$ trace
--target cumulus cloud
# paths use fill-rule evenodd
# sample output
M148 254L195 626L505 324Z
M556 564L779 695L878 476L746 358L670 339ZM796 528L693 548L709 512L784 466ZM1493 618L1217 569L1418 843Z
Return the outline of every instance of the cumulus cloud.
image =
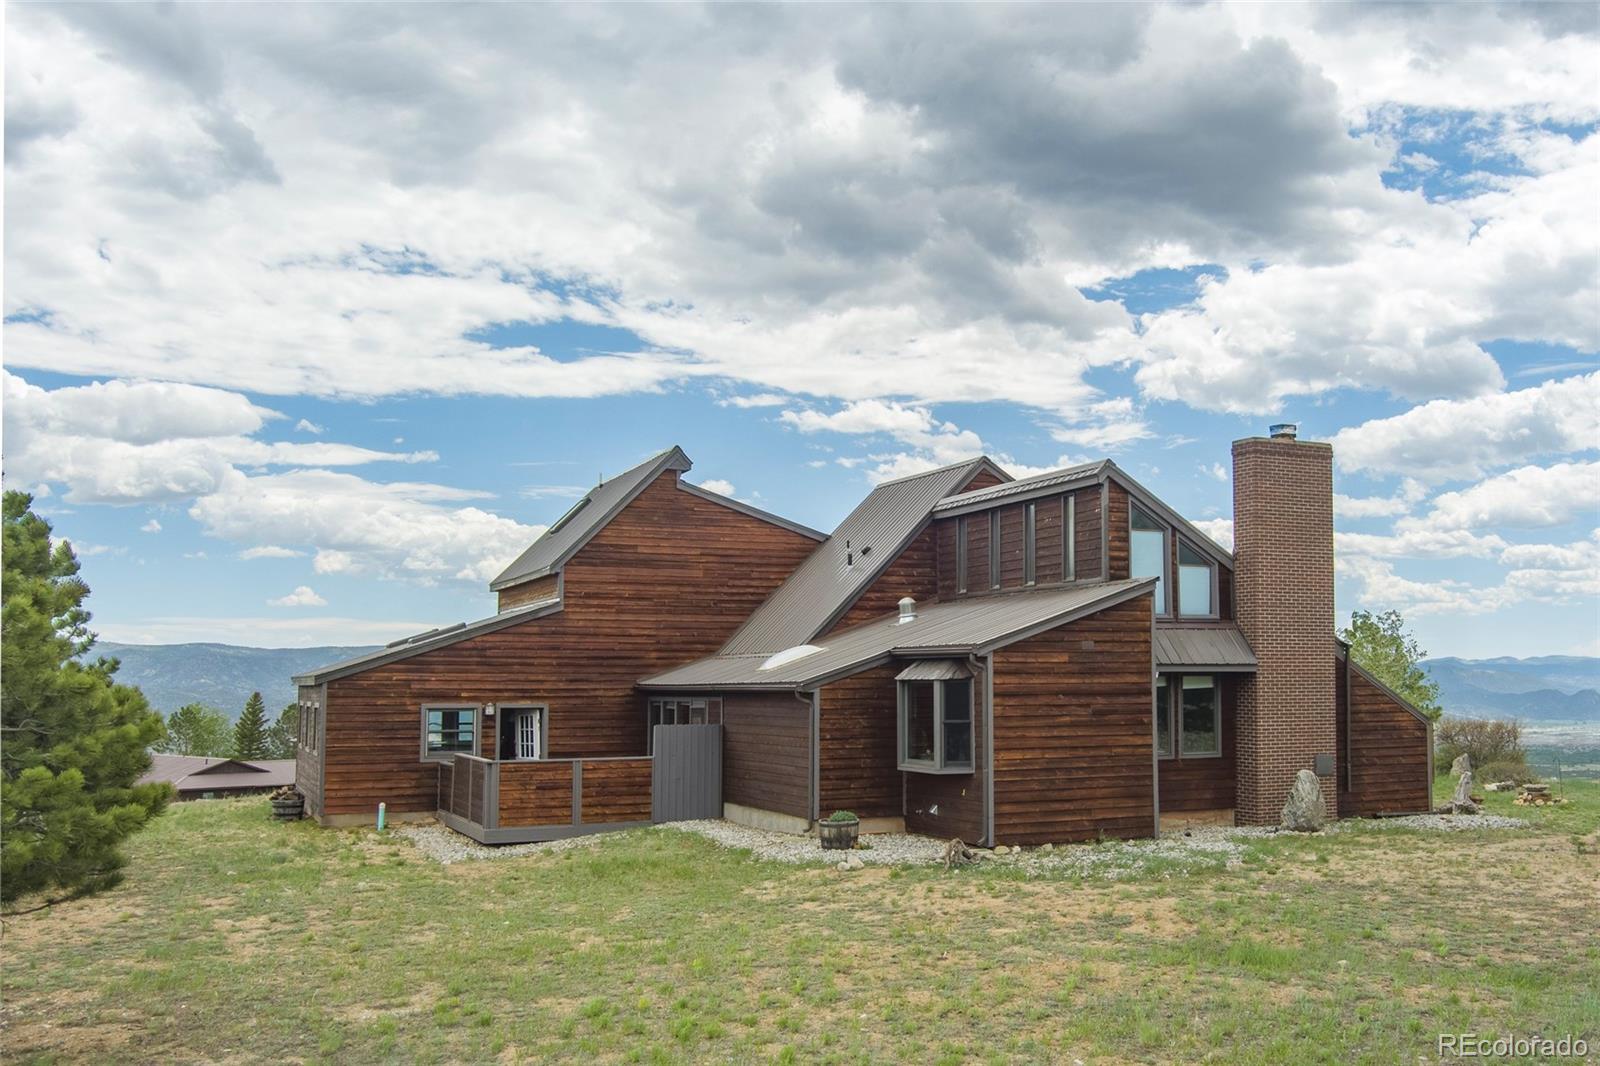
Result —
M832 433L884 438L912 450L872 455L869 476L873 481L884 481L976 457L985 452L981 437L950 422L938 420L929 408L890 401L867 400L851 402L830 413L809 409L783 411L780 420L805 434Z
M443 579L488 582L543 531L543 526L527 526L464 502L481 498L483 493L426 483L375 483L350 474L321 470L298 470L257 476L230 470L215 492L195 500L188 512L209 535L237 542L315 546L312 569L319 574L354 573L406 579L426 583Z
M153 518L144 523L140 528L141 532L148 533L159 533L162 529L161 523L157 520Z
M1600 447L1595 412L1600 409L1600 372L1548 382L1538 386L1464 400L1437 400L1417 406L1403 413L1340 430L1332 439L1336 461L1342 468L1386 474L1405 474L1431 483L1482 476L1486 472L1546 455L1590 451Z
M736 492L735 486L729 481L722 479L709 479L699 482L700 487L723 496L734 497Z
M276 545L258 545L243 550L238 553L239 558L243 560L250 560L266 558L289 558L300 557L306 554L305 552Z
M318 607L327 605L327 601L308 586L301 585L296 587L293 591L283 596L267 600L268 606L287 607Z
M1172 7L628 9L396 8L394 34L370 35L357 11L323 6L286 21L265 8L20 7L7 25L20 154L8 165L7 361L70 373L151 376L274 393L368 396L416 392L599 397L712 377L750 388L728 403L772 407L788 394L838 401L1011 400L1075 421L1102 395L1086 376L1109 365L1133 365L1146 396L1244 412L1345 385L1416 397L1492 392L1501 380L1482 343L1522 336L1593 346L1593 138L1530 126L1529 117L1592 122L1578 34L1548 35L1529 18L1474 13L1468 21L1506 52L1433 21ZM1525 165L1480 195L1445 204L1382 182L1401 149L1373 94L1411 106L1516 111L1501 146ZM1142 316L1081 291L1152 267L1222 266L1191 308ZM628 329L639 342L569 358L483 339L495 325L566 320ZM1470 41L1476 65L1434 46L1423 74L1401 61L1433 34ZM1075 444L1111 448L1133 427L1121 422ZM546 61L525 62L535 38Z
M1559 525L1578 517L1600 518L1600 462L1560 463L1547 467L1525 466L1485 480L1467 489L1445 493L1435 498L1429 522L1441 529L1526 528Z

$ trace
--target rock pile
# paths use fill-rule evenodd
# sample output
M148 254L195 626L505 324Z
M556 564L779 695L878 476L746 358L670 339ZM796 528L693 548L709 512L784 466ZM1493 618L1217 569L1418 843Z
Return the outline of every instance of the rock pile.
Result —
M1512 802L1517 805L1528 806L1542 806L1563 804L1567 802L1563 797L1558 797L1551 794L1549 786L1545 784L1529 784L1524 786L1521 792Z

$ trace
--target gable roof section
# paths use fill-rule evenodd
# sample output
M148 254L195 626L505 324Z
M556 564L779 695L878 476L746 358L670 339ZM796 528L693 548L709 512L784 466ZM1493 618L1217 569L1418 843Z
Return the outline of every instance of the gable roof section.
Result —
M1132 499L1174 527L1197 548L1231 570L1235 566L1233 554L1223 547L1134 479L1112 461L1105 459L1106 475L1115 479L1128 491Z
M706 500L791 531L819 542L827 540L827 534L744 502L715 492L698 485L680 479L678 483L679 489Z
M646 487L667 469L685 472L692 468L692 462L679 447L674 446L639 465L595 486L489 584L492 591L549 574L565 563Z
M1415 717L1432 728L1434 721L1408 700L1365 669L1350 656L1348 643L1336 635L1335 640L1337 657L1347 664L1349 668L1396 702ZM1347 701L1349 697L1348 691L1346 695Z
M814 651L793 657L783 656L766 669L770 656L762 654L721 654L641 680L640 687L655 689L806 689L895 658L942 658L981 654L1121 603L1152 590L1155 578L1036 591L1004 593L937 603L919 609L914 621L902 624L896 614L830 636Z
M746 621L723 646L723 655L765 655L805 643L832 625L926 526L936 503L986 468L1007 481L1010 477L985 456L968 461L884 483L876 487Z
M1096 462L1078 465L963 493L945 498L935 506L934 513L941 518L985 509L998 502L1019 501L1056 493L1077 485L1097 482L1109 463L1108 459Z
M292 678L295 685L318 685L454 644L476 636L556 613L562 608L560 597L519 606L477 621L432 630L395 642L379 650L333 664Z

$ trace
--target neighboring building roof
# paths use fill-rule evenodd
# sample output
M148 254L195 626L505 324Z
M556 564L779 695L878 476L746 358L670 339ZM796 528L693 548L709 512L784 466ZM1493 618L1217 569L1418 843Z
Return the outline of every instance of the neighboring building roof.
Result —
M934 513L941 517L983 509L994 502L1025 499L1055 492L1070 484L1096 482L1109 463L1108 459L1061 469L995 486L978 489L945 498L934 507Z
M1151 590L1154 578L966 598L919 607L914 620L902 623L896 614L827 637L814 651L798 656L778 654L721 654L641 680L640 687L681 689L760 688L788 689L807 688L859 671L897 656L909 658L942 658L980 654L1109 607Z
M692 463L680 447L674 446L639 465L595 486L547 530L497 577L490 584L492 591L545 575L559 568L662 472L671 469L685 472L692 468Z
M1155 655L1158 669L1204 669L1214 672L1255 672L1258 660L1237 625L1212 623L1191 625L1158 625L1155 630Z
M309 673L295 676L291 679L295 685L316 685L397 661L526 621L550 615L561 609L561 599L553 598L519 606L476 621L433 630L394 642L382 649L323 667Z
M138 783L169 782L181 793L248 788L270 789L293 783L295 778L295 760L252 760L161 754L153 754L151 769L139 778Z
M593 488L491 582L490 589L494 591L546 575L560 568L664 471L675 470L684 473L692 468L692 462L680 447L675 446ZM819 541L826 539L821 532L742 502L680 480L679 487L697 496Z
M926 525L936 503L986 468L1005 480L1010 477L985 456L879 485L744 623L724 645L722 655L765 655L798 645L827 630Z

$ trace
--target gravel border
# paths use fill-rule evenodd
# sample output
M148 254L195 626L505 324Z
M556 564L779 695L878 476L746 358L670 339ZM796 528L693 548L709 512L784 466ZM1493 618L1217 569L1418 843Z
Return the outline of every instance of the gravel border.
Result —
M596 843L606 834L596 834L545 842L505 845L484 845L437 822L400 823L392 827L392 833L406 840L427 858L444 865L462 862L502 860L530 855L554 853Z
M1028 874L1064 873L1118 880L1139 874L1153 863L1176 864L1179 868L1234 867L1241 862L1249 841L1276 837L1281 831L1274 827L1194 826L1170 830L1159 838L1005 850L973 849L984 863L1019 869ZM727 849L748 851L757 859L794 865L927 866L943 864L946 840L916 834L890 833L863 835L865 847L846 852L823 852L815 837L761 830L720 819L667 823L658 829L695 834ZM428 858L445 865L467 861L490 861L557 852L598 843L606 834L601 833L547 842L486 846L437 822L397 824L392 831ZM1349 819L1330 823L1325 834L1364 829L1404 829L1439 832L1529 828L1528 821L1499 815L1449 815L1425 814L1382 819Z

